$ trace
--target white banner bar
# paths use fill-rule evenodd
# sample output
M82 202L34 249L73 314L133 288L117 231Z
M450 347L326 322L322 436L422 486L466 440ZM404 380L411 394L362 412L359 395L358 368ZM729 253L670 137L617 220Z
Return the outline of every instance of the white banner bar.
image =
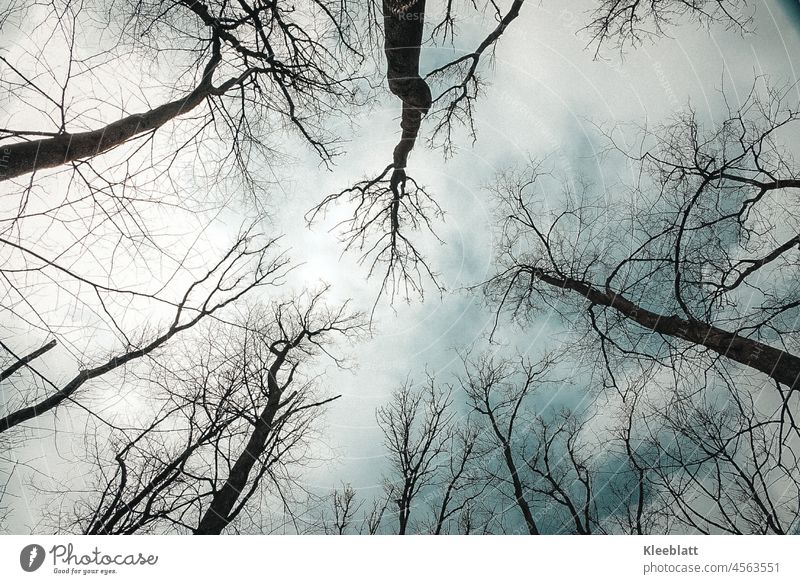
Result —
M407 536L229 536L207 537L149 536L114 537L0 536L0 582L107 582L117 584L151 582L297 582L397 583L422 582L570 582L579 581L624 582L800 582L800 562L797 537L757 536L681 536L661 537L604 536L585 537L547 536Z

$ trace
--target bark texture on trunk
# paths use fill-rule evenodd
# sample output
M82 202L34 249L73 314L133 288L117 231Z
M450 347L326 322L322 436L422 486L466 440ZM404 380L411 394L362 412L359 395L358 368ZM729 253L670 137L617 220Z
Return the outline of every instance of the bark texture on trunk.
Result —
M383 0L385 42L384 47L387 60L387 78L390 91L402 101L401 137L393 152L393 163L395 175L391 181L395 185L402 181L409 154L415 144L421 124L421 120L431 107L432 98L429 86L419 73L419 64L424 23L425 0L419 0L402 4L392 0Z
M757 370L791 389L800 387L800 357L755 340L725 330L704 322L682 318L676 315L665 316L643 308L621 295L613 292L597 288L585 282L568 277L549 274L541 270L533 269L533 275L547 284L579 293L597 305L610 307L636 323L655 332L682 339L707 348L723 356Z
M203 84L189 94L143 113L132 114L96 130L76 133L65 133L49 138L11 144L4 147L0 151L3 161L0 167L0 181L7 180L40 170L56 167L104 153L139 135L157 129L171 120L196 108L210 95L212 88L210 84Z
M288 351L300 342L296 339L293 344L278 353L275 361L270 367L267 378L268 394L268 401L258 417L245 447L234 463L228 477L220 489L216 491L208 508L202 516L194 535L219 535L234 518L234 507L247 486L251 472L263 453L273 428L273 423L281 403L282 389L277 380L278 373L285 362Z

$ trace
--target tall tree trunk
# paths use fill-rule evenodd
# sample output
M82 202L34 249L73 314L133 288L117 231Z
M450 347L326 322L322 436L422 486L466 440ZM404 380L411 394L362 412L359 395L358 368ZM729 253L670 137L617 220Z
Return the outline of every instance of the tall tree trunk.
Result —
M511 477L513 488L515 501L523 516L527 528L530 535L539 535L539 531L531 510L529 505L526 499L519 473L513 454L512 448L510 442L512 430L510 426L507 437L501 430L496 419L487 397L485 402L486 408L486 413L488 416L493 430L502 447L506 465Z
M209 94L210 86L206 87L201 86L187 95L143 113L132 114L96 130L76 133L65 133L54 137L31 141L15 143L4 147L1 152L4 164L0 166L0 182L39 170L56 167L76 161L90 158L108 151L143 133L154 130L180 115L192 110L202 103Z
M219 535L232 519L231 513L240 495L246 488L251 471L263 452L273 426L273 422L279 406L279 396L274 399L271 398L259 417L244 450L239 456L233 466L227 479L221 489L216 492L209 507L203 515L195 532L196 535Z
M539 531L528 503L525 498L521 481L519 477L519 473L514 460L510 444L503 438L503 452L507 467L511 475L515 500L524 518L528 530L531 535L539 535Z
M255 423L253 430L244 449L237 458L224 484L214 495L209 507L200 519L195 535L218 535L233 520L231 514L237 501L247 485L250 473L264 450L273 427L274 419L280 407L280 402L283 391L277 380L278 373L285 362L287 353L298 344L303 337L303 333L276 355L276 360L270 367L267 377L268 401Z
M228 80L219 87L214 87L212 79L215 70L221 61L221 42L219 34L214 32L211 43L211 56L203 71L202 78L195 89L180 98L139 114L132 114L96 130L77 133L65 133L49 138L17 143L2 147L0 153L3 163L0 167L0 182L42 169L51 168L92 157L110 150L143 133L157 129L171 120L198 107L206 98L214 94L222 93L247 74Z
M661 334L678 338L703 346L727 358L757 370L793 390L800 385L800 357L765 344L753 339L747 338L700 321L684 319L676 315L666 316L647 310L632 302L623 296L612 291L604 291L582 281L567 277L556 276L535 268L530 273L535 277L552 286L577 292L596 304L609 307L642 326Z
M408 156L415 143L422 119L430 107L432 99L430 88L419 73L419 65L424 24L425 0L417 0L411 3L394 0L384 0L384 46L387 62L387 78L390 91L401 100L403 104L401 124L402 136L394 151L393 162L395 169L405 169Z

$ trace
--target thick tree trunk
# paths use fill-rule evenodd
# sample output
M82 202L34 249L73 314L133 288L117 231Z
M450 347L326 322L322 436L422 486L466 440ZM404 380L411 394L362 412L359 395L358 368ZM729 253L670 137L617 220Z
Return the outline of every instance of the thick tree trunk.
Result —
M233 519L231 514L236 503L247 485L251 471L263 453L273 427L274 418L281 406L281 398L283 391L277 380L278 373L285 362L287 353L299 344L305 334L305 331L280 352L269 369L267 378L268 394L268 401L255 423L253 430L243 452L238 457L221 489L215 492L210 505L201 518L194 535L218 535Z
M407 530L407 526L410 514L409 511L408 503L401 503L400 506L399 522L399 526L398 535L405 535Z
M555 276L534 268L533 275L551 286L575 291L596 304L612 308L634 322L657 333L682 339L707 348L723 356L757 370L789 388L794 389L800 386L800 357L749 338L743 337L703 322L684 319L676 315L666 316L644 309L621 295L610 291L603 291L585 282L566 277Z
M56 167L76 161L89 158L108 151L139 135L156 129L173 119L195 108L202 103L209 94L212 85L206 83L183 97L142 113L130 115L96 130L71 134L66 133L50 138L12 144L1 148L0 182L39 170Z
M402 132L401 138L394 150L393 163L395 169L400 170L406 167L408 156L414 145L420 128L422 118L430 108L432 99L430 88L419 73L419 64L424 23L425 0L418 0L407 9L399 8L402 3L395 0L383 0L385 39L384 48L387 60L387 78L390 91L403 102L401 126Z
M280 391L271 394L270 399L258 419L245 448L234 464L227 479L221 489L216 492L209 507L203 515L195 532L196 535L219 535L232 519L231 513L237 501L247 485L250 473L263 452L273 426L273 421L279 407Z

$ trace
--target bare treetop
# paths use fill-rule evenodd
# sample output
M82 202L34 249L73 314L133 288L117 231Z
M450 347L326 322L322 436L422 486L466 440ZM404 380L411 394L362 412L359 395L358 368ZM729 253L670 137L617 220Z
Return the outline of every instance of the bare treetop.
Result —
M562 314L585 313L591 328L606 350L666 360L670 352L682 352L685 341L761 372L791 389L800 381L800 360L797 356L797 311L800 301L797 279L788 275L797 273L798 225L794 189L800 187L797 168L786 138L799 121L792 91L756 87L740 108L731 108L722 123L705 127L690 110L671 123L642 133L641 152L627 155L635 171L633 184L616 186L611 200L593 195L591 185L559 187L550 181L542 164L505 176L497 190L506 219L499 259L500 272L484 288L494 303L520 317L551 306ZM547 211L540 192L561 193L564 205ZM578 303L561 302L573 297Z
M183 125L197 131L207 126L229 146L228 158L247 173L251 149L282 124L292 127L327 161L333 155L332 138L319 121L353 102L356 90L355 73L363 59L357 36L353 32L353 15L343 10L339 3L320 0L305 2L300 11L282 3L186 0L168 3L140 2L130 9L77 6L70 2L39 14L68 47L65 74L56 73L64 64L54 63L46 81L39 78L35 62L21 55L14 59L0 55L8 72L0 89L45 114L34 127L20 127L11 120L3 120L0 139L5 145L8 160L0 178L6 180L38 170L71 164L93 157L135 139L148 141L152 134L172 120L196 116L194 123ZM86 49L75 44L76 35L89 33L98 20L118 27L125 47L150 60L156 70L162 55L171 55L169 71L155 75L165 86L158 94L162 103L131 114L127 96L104 91L88 98L119 102L118 115L98 121L85 99L75 103L71 95L83 96L84 78L98 80L103 90L114 84L114 59L124 59L118 48L97 47L98 55L85 56ZM22 11L16 18L23 20L28 11Z
M693 21L702 26L708 27L717 22L725 28L745 32L751 20L747 0L601 0L591 15L591 20L585 29L591 36L591 41L595 46L597 55L604 45L611 45L621 49L629 45L636 46L660 36L668 35L673 27L684 21Z

